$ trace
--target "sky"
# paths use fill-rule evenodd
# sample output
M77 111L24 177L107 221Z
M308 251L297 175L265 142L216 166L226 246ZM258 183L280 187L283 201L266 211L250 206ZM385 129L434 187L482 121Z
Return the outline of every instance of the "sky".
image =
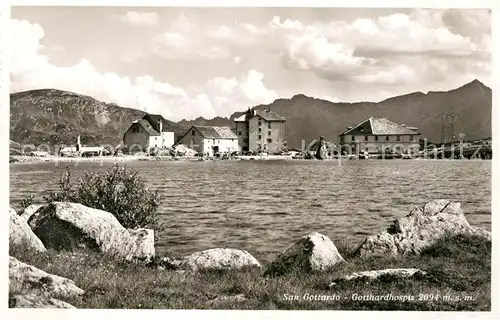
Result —
M151 7L13 7L11 14L11 92L48 88L60 89L92 96L99 100L162 115L171 120L224 117L256 105L270 103L279 98L289 98L299 93L336 102L380 101L393 96L419 91L423 92L454 89L476 79L491 87L491 12L486 9L295 8L193 8Z

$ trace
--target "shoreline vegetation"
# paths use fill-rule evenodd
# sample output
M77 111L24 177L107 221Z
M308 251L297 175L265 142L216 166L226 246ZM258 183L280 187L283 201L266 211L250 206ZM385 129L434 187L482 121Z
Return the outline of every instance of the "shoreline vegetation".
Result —
M488 231L469 225L459 203L446 200L434 200L412 209L409 214L403 215L379 234L369 236L361 243L339 241L335 244L326 235L312 232L299 239L290 239L291 246L262 266L248 251L230 248L214 248L192 253L182 257L155 255L155 230L165 227L156 224L156 209L160 203L156 191L147 189L136 172L117 167L105 173L88 173L76 183L69 180L69 173L61 178L59 192L51 193L44 204L34 204L26 199L17 211L10 209L9 278L9 307L137 309L247 309L351 310L491 311L491 235ZM123 189L132 184L134 189Z
M89 250L67 251L58 252L52 249L43 254L14 249L9 253L21 261L52 274L71 279L86 293L76 297L56 297L78 308L121 309L216 309L301 310L403 310L426 311L491 311L491 242L478 237L461 235L444 238L418 256L398 257L354 258L327 270L307 273L297 271L281 277L263 277L261 270L210 271L195 273L164 270L140 264L122 262ZM427 275L405 279L388 276L370 281L364 279L340 283L331 288L330 284L335 279L356 272L388 268L416 268L427 271ZM10 301L14 296L26 294L32 290L11 285L9 293ZM345 256L352 254L351 247L339 252Z

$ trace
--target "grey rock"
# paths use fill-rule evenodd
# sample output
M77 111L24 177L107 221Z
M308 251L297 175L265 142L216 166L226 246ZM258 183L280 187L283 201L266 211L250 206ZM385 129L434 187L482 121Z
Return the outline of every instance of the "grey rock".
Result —
M248 300L245 296L244 294L236 294L238 295L225 296L221 296L214 298L216 299L209 300L210 303L218 304L221 303L233 303L246 301Z
M58 250L70 250L83 247L91 249L126 260L137 260L149 261L154 255L154 237L153 230L146 229L126 230L119 222L113 214L105 211L87 207L81 204L65 202L55 202L39 209L29 218L28 223L33 231L42 241L46 247Z
M387 230L377 235L369 236L357 250L356 254L361 256L395 254L419 254L426 248L434 244L440 239L446 235L454 235L466 233L472 234L491 239L491 234L484 230L470 226L461 208L460 203L441 199L432 201L421 206L417 206L407 215L394 221Z
M30 294L16 295L9 297L9 308L57 308L72 309L76 309L74 306L66 302L56 299L31 293Z
M37 211L44 206L41 204L32 204L24 209L22 213L19 215L26 221L28 221L31 216Z
M11 249L15 247L34 252L45 252L46 248L42 242L35 234L28 225L26 221L16 213L14 209L10 208L9 211L10 220L9 229L9 245Z
M418 275L423 275L421 276L428 274L424 271L416 268L392 268L394 269L373 270L353 273L342 278L337 279L333 281L330 285L330 287L334 287L336 285L340 282L350 281L355 280L364 280L369 281L377 279L384 276L389 276L399 278L409 278Z
M9 257L9 286L23 289L38 290L44 292L51 296L55 295L65 297L70 297L82 295L85 291L78 287L77 287L73 280L50 274L33 266L24 263L13 257Z
M194 272L204 270L240 270L246 268L260 268L261 266L259 262L247 251L227 248L215 248L193 253L193 254L183 257L181 260L180 268L185 270L194 271Z
M140 228L135 229L127 229L130 235L134 241L136 245L135 247L135 251L132 253L133 257L143 259L146 261L150 261L155 255L154 230L150 229Z
M338 251L332 240L326 236L316 232L314 232L303 237L290 247L278 256L276 260L272 262L266 270L264 275L281 275L298 269L305 272L314 271L323 271L340 263L345 261Z

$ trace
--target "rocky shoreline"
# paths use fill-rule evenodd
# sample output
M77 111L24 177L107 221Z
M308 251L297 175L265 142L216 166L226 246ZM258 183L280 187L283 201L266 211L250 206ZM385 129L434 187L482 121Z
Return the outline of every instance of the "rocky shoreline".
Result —
M323 274L340 269L354 261L367 261L380 258L393 259L389 267L354 271L332 279L322 285L329 291L352 282L375 282L381 279L421 279L431 279L432 271L399 265L397 257L418 257L429 248L450 236L465 235L491 242L491 234L487 231L471 226L466 219L460 203L447 200L433 200L414 209L394 222L379 234L367 237L350 255L340 252L331 239L323 234L312 232L299 239L267 265L262 265L248 251L231 248L214 248L189 254L182 257L160 257L155 254L154 231L150 229L125 229L111 213L74 203L58 202L47 205L33 205L18 214L10 208L10 251L9 270L11 307L60 308L72 308L70 301L90 294L78 282L49 273L25 263L22 258L31 255L47 255L51 252L57 252L61 255L85 250L110 261L138 266L159 273L165 272L176 277L196 277L207 272L226 272L251 273L262 279L282 279L299 275L313 279L317 273ZM250 298L238 293L206 298L209 306L244 303ZM24 252L16 257L16 252Z

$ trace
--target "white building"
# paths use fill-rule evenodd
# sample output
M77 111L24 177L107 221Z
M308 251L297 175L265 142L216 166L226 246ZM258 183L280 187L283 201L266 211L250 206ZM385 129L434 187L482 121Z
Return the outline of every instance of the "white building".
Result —
M162 149L171 147L175 141L175 133L172 131L165 131L165 127L168 125L167 120L160 115L155 115L147 114L142 119L134 121L127 131L125 132L123 140L125 146L129 151L129 153L133 153L146 151L151 148L157 148Z
M286 120L282 117L276 114L269 109L250 109L244 114L234 120L235 126L235 132L239 139L240 152L254 151L253 152L263 151L273 153L281 152L285 147L285 124Z
M218 153L231 153L239 150L238 143L238 138L232 130L228 127L202 126L194 125L184 134L177 144L182 144L196 151L205 155L212 156Z
M63 157L76 157L81 156L85 157L92 156L98 156L109 155L110 151L105 148L101 146L97 146L91 147L82 146L80 140L80 136L78 136L76 146L72 147L67 147L59 149L59 155Z

